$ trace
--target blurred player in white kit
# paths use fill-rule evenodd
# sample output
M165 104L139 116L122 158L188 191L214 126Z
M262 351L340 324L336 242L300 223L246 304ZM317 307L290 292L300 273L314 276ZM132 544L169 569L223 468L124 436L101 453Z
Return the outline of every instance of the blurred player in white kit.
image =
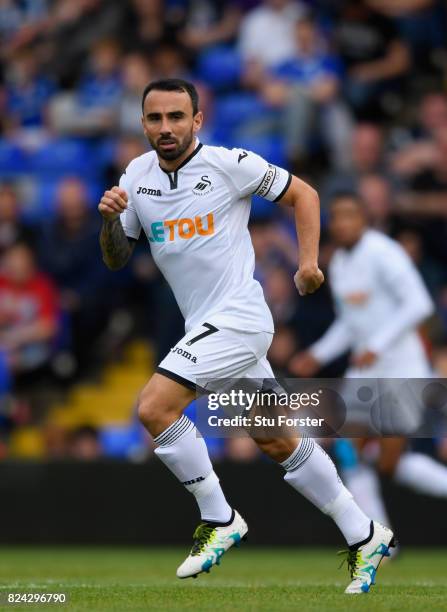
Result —
M345 375L349 378L391 379L430 378L433 374L417 327L434 311L432 301L416 268L402 247L395 241L380 232L368 228L367 216L361 200L356 194L345 193L335 197L330 206L330 233L337 247L329 266L329 279L336 311L336 319L322 337L305 351L298 354L291 360L290 369L294 374L306 377L314 376L321 367L347 351L351 351L351 363ZM418 492L439 497L447 497L447 468L426 455L408 450L406 437L381 437L378 467L380 472L394 477L395 481ZM359 504L370 515L388 525L389 521L382 499L376 471L367 462L360 462L357 466L343 471L344 478ZM409 433L418 427L424 414L413 405L406 405L402 398L396 398L396 404L387 408L392 421L391 410L399 410L398 418ZM371 415L359 401L351 417L361 425L369 425ZM367 440L358 439L357 444L360 450Z

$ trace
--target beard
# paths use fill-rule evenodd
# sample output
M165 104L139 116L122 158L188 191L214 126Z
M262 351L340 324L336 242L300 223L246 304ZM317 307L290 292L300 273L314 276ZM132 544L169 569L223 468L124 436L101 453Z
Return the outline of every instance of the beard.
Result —
M156 152L159 157L163 159L168 161L172 161L177 159L182 156L191 144L193 140L193 132L191 128L191 132L180 142L175 138L173 137L165 138L160 138L156 141L149 140L152 147ZM163 150L160 146L160 144L166 144L168 143L175 143L176 147L169 151Z

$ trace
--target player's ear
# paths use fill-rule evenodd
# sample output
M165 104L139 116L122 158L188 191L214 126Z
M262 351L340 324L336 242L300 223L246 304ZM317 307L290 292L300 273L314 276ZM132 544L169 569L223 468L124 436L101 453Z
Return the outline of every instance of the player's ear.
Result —
M144 133L146 134L146 130L145 121L144 115L141 116L141 121Z
M203 121L203 115L202 111L198 111L194 117L193 120L193 130L194 134L195 134L201 129Z

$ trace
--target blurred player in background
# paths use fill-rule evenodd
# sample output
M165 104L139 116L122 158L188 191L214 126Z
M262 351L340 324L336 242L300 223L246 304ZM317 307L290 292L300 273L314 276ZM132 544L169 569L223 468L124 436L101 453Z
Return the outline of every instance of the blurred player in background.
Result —
M330 232L337 247L329 267L329 279L337 315L333 324L316 343L292 359L290 369L294 374L306 377L314 376L321 367L347 351L352 351L351 364L346 373L346 378L370 378L379 379L402 378L428 378L432 376L430 365L417 327L432 313L433 307L431 299L415 266L399 244L380 232L369 228L366 212L361 200L355 193L344 193L333 198L330 209ZM381 449L377 467L381 473L393 476L395 481L418 492L440 497L447 497L447 468L426 455L407 450L408 442L405 437L384 437L379 440ZM342 472L346 481L362 509L374 518L389 524L382 498L376 471L364 461ZM387 408L384 422L400 422L398 428L415 431L424 416L412 405L397 404ZM371 416L365 406L355 405L351 418L361 426L370 424ZM357 439L359 450L368 440Z
M100 240L105 263L112 269L118 269L127 264L142 228L148 238L153 258L171 287L184 317L186 334L162 361L140 396L139 415L157 445L156 454L195 497L200 510L202 522L195 531L192 552L177 570L177 577L187 578L209 570L231 546L238 543L248 531L245 521L227 502L209 458L206 445L194 424L182 413L196 396L196 385L206 387L218 378L274 379L273 373L265 356L273 337L273 322L259 283L253 279L254 253L247 226L252 193L293 207L300 247L299 268L294 280L301 295L315 292L324 280L318 267L319 213L318 195L309 185L251 152L202 145L197 138L203 119L195 86L183 80L167 79L149 84L143 94L143 130L154 150L134 159L127 168L118 186L105 192L99 205L103 226ZM368 592L380 561L394 544L393 533L379 523L373 522L361 511L341 481L331 460L319 445L309 438L275 438L257 440L259 447L285 469L287 482L336 522L348 543L347 559L352 579L346 593Z

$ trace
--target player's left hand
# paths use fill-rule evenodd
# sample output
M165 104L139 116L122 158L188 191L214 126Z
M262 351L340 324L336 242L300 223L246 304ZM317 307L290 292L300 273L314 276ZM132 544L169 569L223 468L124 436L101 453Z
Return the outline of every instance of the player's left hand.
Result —
M300 295L304 296L305 295L314 293L322 284L324 281L324 274L316 265L312 267L300 267L294 277L294 281Z
M378 355L372 351L367 350L357 355L354 355L352 359L352 364L358 368L362 368L370 366L374 364L378 357Z

